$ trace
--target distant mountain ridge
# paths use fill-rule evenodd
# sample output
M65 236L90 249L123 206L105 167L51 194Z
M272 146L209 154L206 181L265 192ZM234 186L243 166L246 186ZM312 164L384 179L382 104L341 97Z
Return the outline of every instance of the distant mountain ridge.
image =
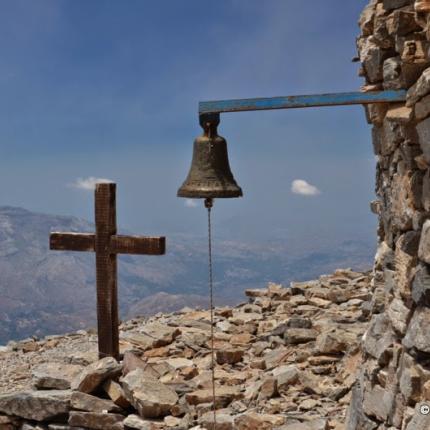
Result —
M0 207L0 345L11 339L65 332L96 325L95 284L95 258L93 253L82 252L49 251L49 232L57 231L94 232L94 225L86 221L73 217L37 213L14 207ZM243 300L243 289L262 287L269 281L287 284L292 280L312 279L322 273L329 273L337 267L352 267L358 270L369 269L373 258L373 244L359 241L347 241L330 245L316 241L305 249L291 248L286 238L268 243L247 242L219 240L214 242L214 274L217 304L236 303ZM165 256L119 256L119 291L120 311L123 319L138 315L147 315L163 311L174 311L186 306L207 306L207 238L180 234L167 237L167 252Z

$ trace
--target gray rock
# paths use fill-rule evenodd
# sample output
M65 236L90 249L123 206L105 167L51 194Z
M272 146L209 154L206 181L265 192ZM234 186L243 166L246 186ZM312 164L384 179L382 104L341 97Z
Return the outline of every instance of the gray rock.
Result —
M317 339L315 346L315 350L317 354L334 354L343 353L347 351L348 346L352 346L356 342L356 338L352 335L343 331L339 330L333 330L331 331L326 331L320 334Z
M246 412L242 414L234 417L234 429L239 430L269 430L273 427L269 422L265 421L263 417L256 413ZM207 429L213 429L211 426Z
M411 320L408 327L405 337L402 343L407 348L415 348L421 351L425 352L430 353L430 332L428 329L430 322L430 308L424 307L418 307L415 311Z
M127 416L123 422L124 426L125 426L132 429L139 430L153 430L153 425L152 421L142 419L142 418L136 415L132 414L131 414Z
M419 247L420 239L420 233L413 231L409 231L402 235L398 240L396 244L403 252L413 257L417 255Z
M20 430L46 430L47 428L46 426L38 425L33 425L26 423L24 423L20 428ZM3 430L2 426L0 424L0 429ZM5 429L8 430L10 429Z
M430 95L428 95L415 104L415 116L417 120L422 120L428 117L430 113Z
M430 211L430 170L428 169L427 169L423 177L423 181L422 200L422 205L425 211Z
M154 341L155 340L148 335L143 333L132 331L127 331L120 334L120 339L134 346L138 349L144 351L151 349Z
M369 416L374 417L383 422L387 420L393 405L395 394L395 392L389 388L385 389L378 385L372 387L370 386L366 387L364 394L363 411Z
M421 260L427 263L430 263L430 220L427 220L422 227L421 238L419 243L418 256Z
M422 74L416 83L408 90L407 95L407 106L412 106L425 96L430 93L430 68L427 68Z
M122 408L129 408L130 404L125 397L125 394L121 386L116 382L112 380L107 380L103 385L103 389L113 402L117 405Z
M318 335L317 331L313 329L293 328L287 328L284 333L284 339L286 344L297 344L306 343L312 341L316 339Z
M61 424L49 424L48 426L48 430L88 430L82 427L78 427Z
M401 7L413 4L413 0L383 0L383 6L385 10L389 11L394 9L401 8Z
M110 400L102 399L92 395L77 391L72 393L70 405L72 409L91 412L97 412L101 413L105 411L110 412L120 412L123 410Z
M280 364L288 354L288 349L286 348L281 348L268 352L264 355L265 368L268 370L272 369Z
M71 388L85 393L90 393L93 391L108 378L112 378L117 376L121 373L122 367L113 357L106 357L93 363L88 366L76 377L72 380Z
M430 118L426 118L426 119L418 123L416 127L417 133L418 133L419 143L426 161L430 163Z
M277 389L280 394L287 394L288 390L290 386L296 384L299 380L300 372L296 366L282 366L282 370L279 374L274 372L277 382Z
M83 427L91 429L100 430L123 430L124 428L123 424L124 416L117 414L104 413L86 412L71 411L70 413L68 422L70 426L79 427Z
M387 29L389 34L399 37L400 36L404 36L414 31L417 31L421 29L417 23L415 19L415 15L413 12L409 12L405 10L395 10L389 17L387 20Z
M399 375L399 384L400 390L404 397L407 403L416 402L420 400L421 390L421 384L422 378L418 368L414 365L414 361L412 357L408 354L404 353L400 362Z
M363 344L363 348L368 354L377 359L379 363L383 364L388 360L390 351L389 351L393 344L394 339L388 319L383 313L378 315L374 315L364 336Z
M33 385L39 389L57 389L61 390L70 388L71 382L76 376L80 374L83 369L83 367L79 365L60 363L42 363L42 364L35 366L32 371Z
M402 62L400 57L392 57L384 61L383 65L383 69L384 89L401 89L406 86L402 72Z
M168 415L172 407L178 402L179 398L175 391L160 382L156 379L149 376L141 369L136 369L121 379L121 384L124 390L127 399L136 409L142 417L149 418L154 418Z
M366 6L362 12L360 16L359 23L360 29L362 30L362 34L365 36L370 36L373 32L374 28L375 8L375 4L376 3L372 2Z
M322 395L323 391L323 390L320 384L321 379L320 378L309 371L302 371L299 375L299 381L302 386L305 393Z
M217 406L221 406L225 407L235 400L239 400L243 398L243 394L241 392L240 387L236 386L221 386L216 389L215 403L216 401ZM186 400L189 405L198 405L206 403L211 403L213 400L213 393L211 388L194 391L190 393L186 394Z
M287 327L292 328L297 328L308 329L312 328L312 322L309 318L293 317L286 322Z
M392 326L396 331L402 335L404 335L406 331L407 322L409 317L410 311L404 304L402 300L396 298L392 300L392 301L388 307L387 311L387 315L390 322Z
M215 425L213 413L214 412L210 411L201 416L198 421L200 425L202 425L205 429L212 430L233 430L235 429L233 421L233 417L229 414L225 413L217 413L216 416L216 425Z
M366 430L376 430L378 424L365 415L363 411L363 392L359 381L358 380L354 386L353 385L351 399L347 414L345 425L345 430L355 430L359 429Z
M408 247L403 243L407 241L408 235L404 234L396 241L395 260L395 268L396 266L395 279L396 283L395 287L403 299L409 301L411 294L411 285L414 271L418 261L416 253L412 255L408 252L405 252L404 249L407 251Z
M31 420L38 421L49 420L60 417L69 412L70 406L70 400L72 392L69 390L47 390L45 391L24 391L0 395L0 412Z
M391 51L383 49L376 44L374 40L370 37L365 40L361 48L360 53L360 59L366 72L368 78L371 83L381 82L383 78L382 67L384 61L391 56Z
M412 286L412 297L415 303L427 306L430 306L430 273L426 264L418 264L417 268Z
M374 126L372 129L372 137L375 153L383 155L389 155L395 151L403 139L400 130L400 126L398 123L386 120L385 120L381 126Z
M181 330L177 327L171 327L164 324L156 323L152 323L144 326L142 330L141 329L142 334L149 336L152 340L151 348L154 348L168 345L173 342L174 339L181 334Z
M259 387L258 401L261 402L264 400L269 399L277 395L277 379L270 376L265 376L261 382L260 389Z
M314 419L316 420L288 424L281 427L277 427L277 430L326 430L329 428L327 419Z
M123 376L125 376L130 372L138 368L145 369L145 367L147 367L145 362L138 355L132 351L125 351L123 359Z

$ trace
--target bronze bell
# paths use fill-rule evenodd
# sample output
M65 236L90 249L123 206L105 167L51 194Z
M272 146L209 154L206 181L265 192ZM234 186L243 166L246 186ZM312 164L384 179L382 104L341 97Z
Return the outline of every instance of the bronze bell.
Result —
M204 198L208 199L217 198L233 198L243 196L242 189L237 185L230 168L227 150L227 143L225 139L217 134L217 127L219 124L219 114L214 115L204 115L200 117L200 124L204 131L203 135L198 137L194 142L192 163L188 176L177 192L177 197L196 198Z

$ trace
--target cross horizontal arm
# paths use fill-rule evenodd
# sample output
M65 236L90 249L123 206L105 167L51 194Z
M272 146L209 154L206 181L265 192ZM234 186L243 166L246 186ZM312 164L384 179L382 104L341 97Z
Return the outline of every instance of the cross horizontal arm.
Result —
M120 235L112 235L110 241L110 252L113 254L130 254L153 255L165 255L166 243L165 237L124 236ZM95 251L95 235L91 233L73 233L69 232L65 233L53 232L50 236L50 250L77 251Z
M164 255L166 247L165 244L165 237L154 237L132 236L127 236L115 235L111 237L110 245L112 253L121 254L133 254L156 255Z
M212 101L204 101L199 103L199 115L215 113L249 111L283 109L347 105L402 102L406 100L406 90L386 90L388 91L368 92L357 92L326 94L290 96L283 97L263 98L244 99Z
M50 234L50 250L77 251L95 251L95 235L91 233L74 233L70 232L62 233L58 232L54 232Z

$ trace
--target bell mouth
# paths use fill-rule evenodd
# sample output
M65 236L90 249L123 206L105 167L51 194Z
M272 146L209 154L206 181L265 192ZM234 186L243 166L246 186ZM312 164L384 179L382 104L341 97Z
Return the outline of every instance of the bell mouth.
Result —
M239 186L231 184L227 187L226 187L221 184L217 184L205 183L206 184L185 181L185 183L179 189L177 193L178 197L201 199L208 198L233 198L242 197L243 195L242 189Z

